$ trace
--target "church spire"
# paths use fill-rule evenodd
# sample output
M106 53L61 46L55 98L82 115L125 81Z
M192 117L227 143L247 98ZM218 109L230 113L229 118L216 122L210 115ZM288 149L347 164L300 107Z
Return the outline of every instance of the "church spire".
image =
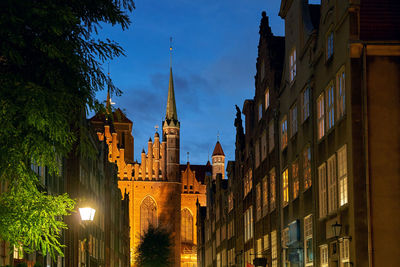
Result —
M172 120L176 121L178 120L177 115L176 104L175 100L174 87L172 69L172 38L170 38L171 45L170 46L170 73L169 80L168 95L166 113L166 120Z

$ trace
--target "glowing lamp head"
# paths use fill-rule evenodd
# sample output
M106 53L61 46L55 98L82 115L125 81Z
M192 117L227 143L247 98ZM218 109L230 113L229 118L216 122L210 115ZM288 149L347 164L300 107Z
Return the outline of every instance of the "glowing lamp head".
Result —
M342 225L337 222L334 224L332 224L332 228L333 232L335 238L338 238L340 236Z
M95 213L96 210L90 207L85 207L83 208L79 208L79 210L82 222L83 221L93 221Z

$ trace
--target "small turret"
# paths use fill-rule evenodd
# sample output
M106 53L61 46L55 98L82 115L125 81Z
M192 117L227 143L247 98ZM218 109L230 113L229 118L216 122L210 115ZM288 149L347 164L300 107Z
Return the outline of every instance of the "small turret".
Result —
M222 175L222 179L224 179L225 173L225 156L221 145L219 141L217 141L212 156L212 175L213 179L216 179L217 174L221 174Z

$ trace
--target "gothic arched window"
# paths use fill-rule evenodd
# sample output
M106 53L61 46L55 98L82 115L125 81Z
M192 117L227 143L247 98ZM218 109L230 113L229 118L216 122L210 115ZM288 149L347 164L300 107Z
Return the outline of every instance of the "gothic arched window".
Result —
M140 209L141 227L140 225L141 231L141 235L142 235L148 230L149 226L149 225L153 225L155 228L157 225L157 207L155 201L149 196L147 196L142 202Z
M194 242L193 241L193 217L189 209L186 208L182 210L182 212L181 219L182 217L181 224L181 242L190 243Z

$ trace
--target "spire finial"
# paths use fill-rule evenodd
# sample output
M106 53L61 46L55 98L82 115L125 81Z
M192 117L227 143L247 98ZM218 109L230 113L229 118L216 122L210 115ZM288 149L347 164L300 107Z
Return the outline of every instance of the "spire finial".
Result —
M188 151L187 153L187 162L189 162L189 157L190 153Z
M154 127L156 131L157 133L158 131L159 126L157 125L154 126Z
M217 142L219 142L220 136L219 131L217 131Z
M176 107L174 89L173 79L172 68L172 37L170 37L170 73L169 80L168 97L167 102L166 119L169 120L173 120L174 122L178 122Z
M170 68L172 68L172 40L173 40L171 36L170 39L170 49L169 47L170 53Z

